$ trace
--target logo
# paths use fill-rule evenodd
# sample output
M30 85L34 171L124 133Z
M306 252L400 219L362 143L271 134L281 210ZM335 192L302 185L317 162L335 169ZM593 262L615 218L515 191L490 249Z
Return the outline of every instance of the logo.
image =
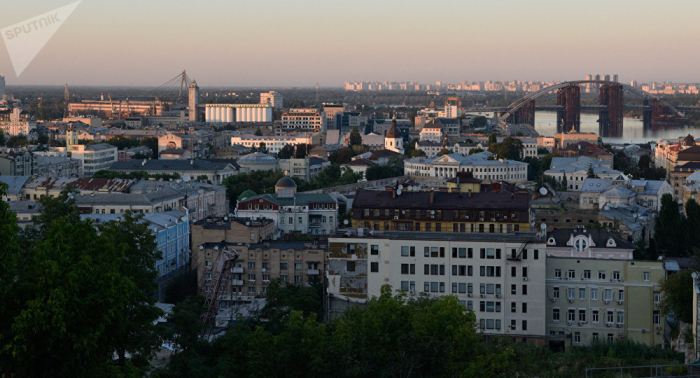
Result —
M41 50L48 42L58 29L72 13L82 0L70 4L2 29L0 31L15 71L18 78Z

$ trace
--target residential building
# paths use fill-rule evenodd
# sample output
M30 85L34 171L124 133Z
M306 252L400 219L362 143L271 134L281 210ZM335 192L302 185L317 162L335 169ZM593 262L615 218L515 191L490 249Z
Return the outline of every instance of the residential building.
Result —
M175 190L184 196L179 205L188 209L190 221L194 222L211 217L224 217L229 214L229 204L228 197L226 193L226 187L202 182L194 181L185 182L181 180L167 181L160 181L142 180L131 186L129 192L133 194L144 194L160 190L167 187Z
M447 136L447 137L450 142L457 142L459 138L461 125L459 119L455 118L451 118L447 117L439 117L434 120L434 124L438 127L442 129L443 135Z
M565 132L563 133L555 133L554 137L555 147L558 148L566 148L570 145L583 141L596 145L599 144L599 137L597 134L590 132Z
M245 244L256 243L274 239L276 231L275 226L273 221L269 219L258 219L230 217L224 217L222 218L205 218L192 223L192 245L196 247L205 243L213 241L223 241L229 243L241 243Z
M85 145L71 145L71 157L81 161L83 175L89 177L101 170L110 169L110 166L117 161L117 147L102 143L101 144Z
M23 151L11 151L3 153L0 153L0 175L5 176L30 176L36 174L37 164L37 157L32 153L28 151Z
M283 102L283 95L275 91L272 91L264 93L260 93L260 104L266 104L276 109L280 109L284 107Z
M317 176L322 170L331 166L331 162L330 161L315 157L307 157L305 158L301 158L279 159L277 162L277 169L283 172L288 172L288 176L294 178L298 178L309 182L312 178Z
M87 194L80 194L73 196L81 213L88 214L119 214L127 212L150 214L179 209L181 204L184 199L184 194L172 188L166 187L155 191L143 194L125 193L97 194L93 193Z
M383 190L370 190L362 189L357 191L352 208L352 227L388 231L412 231L462 233L512 233L530 230L530 195L528 191L520 189L512 185L498 183L490 184L473 183L466 187L460 184L458 188L435 191L403 191L392 186Z
M678 201L683 201L685 197L684 187L687 183L686 179L694 173L700 171L700 162L688 162L682 165L676 165L670 173L670 181L672 186L674 199Z
M695 140L690 134L683 138L678 138L678 140L660 140L657 144L654 150L654 159L655 167L666 169L668 179L675 166L682 165L689 162L700 162L700 147L697 146ZM688 152L681 154L687 150Z
M134 156L138 155L142 158L152 158L153 151L150 147L144 146L138 146L123 150L118 151L118 157L117 161L130 161L134 159Z
M134 160L126 162L115 162L109 166L109 170L125 172L131 172L144 171L151 175L158 174L179 174L183 181L188 181L199 180L203 178L215 185L220 185L225 178L238 173L238 168L233 161L220 161L198 160Z
M280 136L259 136L252 134L241 134L243 135L231 137L231 145L239 145L250 148L259 148L262 142L263 143L268 152L274 154L278 153L283 147L289 144L295 146L302 144L308 145L313 144L313 135L311 134L288 135Z
M78 177L82 176L82 165L80 160L66 157L54 156L39 156L35 155L36 164L35 175L40 176L67 177Z
M455 177L458 172L469 172L473 173L474 177L484 180L491 180L498 181L502 180L510 182L522 182L527 181L527 176L528 164L522 162L502 159L494 160L488 159L493 153L486 151L466 156L456 153L449 154L438 157L428 158L423 158L419 157L406 160L404 164L404 171L406 175L437 177L450 178Z
M269 123L273 121L272 108L274 107L269 104L264 103L258 104L227 104L216 103L205 105L205 120L209 123L228 124L236 122L239 123Z
M239 201L236 207L235 213L237 217L260 219L264 218L273 220L278 231L282 233L289 233L319 235L330 235L336 231L338 219L338 204L336 199L329 194L311 193L296 193L297 185L290 177L284 177L275 184L275 194L266 194L253 196Z
M317 109L303 109L295 108L283 113L281 117L281 132L285 134L292 131L303 132L318 133L326 131L327 120L325 112Z
M210 149L206 146L206 142L196 133L188 133L170 132L158 137L158 153L160 154L162 151L172 149L182 149L190 151L195 158L200 158L207 157Z
M362 304L371 298L380 295L382 286L389 285L394 290L402 290L409 298L424 295L435 297L453 295L469 310L474 311L478 324L486 335L509 335L543 345L545 333L545 258L544 243L533 233L517 233L512 235L383 231L370 233L363 229L350 229L329 238L329 266L328 270L329 312L331 317L335 317L351 304Z
M592 170L595 176L602 179L624 180L625 176L619 171L612 169L612 162L595 159L588 157L569 158L559 157L552 158L552 161L549 170L545 171L544 174L553 178L560 183L566 178L568 190L579 191L585 179L588 178L589 171Z
M218 240L193 245L192 267L197 271L199 293L204 296L212 289L213 281L212 267L216 265L220 252L225 248L233 249L240 256L235 260L235 265L221 290L220 303L220 310L224 310L233 305L253 302L260 298L264 298L268 285L274 280L279 280L283 283L305 286L315 282L320 282L325 275L326 267L327 245L300 241L265 241L261 243L252 243L248 244L234 243Z
M424 126L420 132L419 137L421 142L426 142L441 143L443 139L443 132L442 128L438 126L434 123L429 123Z
M547 310L546 321L550 342L568 346L586 345L595 340L610 341L626 338L649 345L663 344L664 322L659 306L661 298L660 282L665 276L663 261L632 261L635 245L603 230L578 228L556 230L547 234L546 301Z
M28 135L32 130L36 129L36 122L31 117L20 108L10 108L12 109L0 111L0 128L4 134L9 136Z
M6 190L2 197L2 202L7 202L18 201L23 199L22 194L22 190L24 186L31 178L31 176L12 176L0 175L0 183L7 185Z
M21 190L22 198L26 200L37 200L44 196L55 198L59 196L61 192L70 187L77 192L83 194L102 194L129 193L131 188L140 181L136 179L125 179L85 178L50 176L41 176L37 177L33 177L24 184Z

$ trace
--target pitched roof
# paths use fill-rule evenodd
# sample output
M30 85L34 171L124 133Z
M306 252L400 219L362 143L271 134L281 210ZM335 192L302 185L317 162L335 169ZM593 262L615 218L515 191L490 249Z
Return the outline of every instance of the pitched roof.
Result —
M608 179L590 178L586 178L583 182L580 190L581 192L596 193L600 193L606 191L612 184L613 180Z
M562 228L551 231L547 235L547 239L554 238L557 247L571 247L566 245L572 235L586 235L591 237L596 248L634 249L635 248L634 244L625 240L614 234L601 229L569 228ZM607 247L607 241L612 238L616 245L615 247Z
M276 194L265 194L246 198L243 203L250 201L256 201L259 199L263 199L281 206L307 206L311 203L336 203L335 198L325 193L296 193L294 198L278 198Z
M111 165L109 169L119 171L220 171L228 168L235 169L231 162L223 162L204 160L154 160L149 160L138 160L134 160L126 162L116 162Z

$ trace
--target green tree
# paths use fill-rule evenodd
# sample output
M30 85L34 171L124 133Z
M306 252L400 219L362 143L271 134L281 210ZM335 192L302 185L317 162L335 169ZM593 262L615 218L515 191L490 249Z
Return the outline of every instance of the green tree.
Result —
M194 269L189 269L177 276L171 279L165 287L164 298L165 303L176 304L182 302L189 297L196 296L198 292L197 283L197 273Z
M523 145L521 140L516 138L509 137L505 138L502 142L498 143L491 143L491 135L489 138L489 151L497 155L499 158L511 160L521 160L523 153Z
M470 149L468 155L476 154L477 153L484 152L484 150L480 148L476 147L478 148L474 148Z
M692 323L693 284L692 270L682 270L676 273L670 274L661 284L661 289L663 293L660 305L661 311L665 314L674 313L677 318L686 323Z
M290 144L285 144L280 150L277 154L278 159L289 159L293 157L295 152L295 150L294 146Z
M263 136L263 134L260 128L259 128L255 131L254 135L259 136Z
M362 146L363 142L362 137L357 127L353 127L350 134L349 141L349 146L353 147L356 146Z
M417 149L415 149L411 151L410 157L413 158L418 157L422 157L426 156L426 154L423 150Z
M319 319L323 319L323 285L319 282L313 283L308 287L288 284L284 284L279 280L273 280L268 286L266 292L266 302L265 307L261 310L260 317L274 325L279 324L294 311L300 311L305 318L314 313Z
M387 163L383 165L377 165L370 167L366 170L366 179L370 181L388 178L395 177L403 176L404 172L404 162L402 156L393 156L389 158Z
M594 172L592 164L591 166L589 166L587 174L587 178L596 178L595 172Z
M268 151L265 143L264 142L260 142L258 149L259 152L264 153L266 154Z
M661 199L661 207L655 221L654 230L655 235L654 238L658 247L659 251L668 256L686 256L687 252L685 248L683 228L684 221L683 216L680 212L678 205L670 194L664 194Z
M700 205L692 198L685 203L685 222L684 227L685 231L684 234L687 240L687 247L691 250L694 248L700 248Z
M439 154L437 155L440 156L447 155L452 153L452 151L450 151L450 150L446 148L442 148Z
M495 134L494 133L490 133L488 137L488 142L489 146L490 146L497 143L497 138Z
M472 119L471 124L470 123L471 128L483 128L487 126L488 125L488 121L486 117L482 116L477 116Z

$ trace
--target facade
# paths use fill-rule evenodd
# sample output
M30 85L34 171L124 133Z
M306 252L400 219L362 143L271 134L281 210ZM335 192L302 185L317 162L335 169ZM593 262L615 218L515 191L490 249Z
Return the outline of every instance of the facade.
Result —
M194 79L188 89L188 101L189 121L197 121L197 109L199 101L199 87Z
M204 175L208 181L215 185L220 185L225 178L238 173L238 168L231 162L221 161L197 160L192 160L134 160L126 162L116 162L110 165L108 169L116 171L129 172L144 171L150 174L179 174L183 181L190 181L197 180Z
M84 176L89 177L101 170L110 169L110 166L117 161L117 147L102 143L103 144L83 145L71 145L71 158L82 161L82 171Z
M325 112L317 109L291 109L281 115L281 129L282 133L287 133L293 131L309 132L314 133L325 132L326 130L327 121Z
M158 191L164 188L169 188L177 191L184 197L179 206L187 208L191 222L195 222L210 217L225 217L229 212L229 203L225 187L196 181L183 182L178 180L167 182L142 180L130 187L129 192L133 194L144 194Z
M554 138L556 148L567 148L570 144L575 144L582 141L588 142L595 145L599 144L598 142L599 138L597 134L590 132L565 132L563 133L555 133Z
M129 211L136 213L151 214L174 210L178 210L182 201L184 200L184 194L174 189L166 187L155 191L143 194L125 193L97 194L92 193L88 194L81 194L74 196L77 205L82 214L120 214Z
M382 285L390 285L393 290L403 290L408 297L453 295L470 310L474 311L484 334L505 334L538 342L543 340L545 333L545 278L545 261L544 244L532 233L521 233L514 235L489 235L413 232L381 232L371 235L360 229L352 230L329 238L329 261L328 276L330 299L330 316L336 316L349 303L363 303L372 297L379 296Z
M323 111L326 117L326 129L333 129L336 123L336 117L340 114L344 113L346 109L345 110L345 105L341 104L325 103L323 105Z
M649 345L663 344L664 322L658 306L661 298L660 282L665 276L663 261L632 261L634 245L602 230L559 229L547 235L546 300L547 312L546 316L547 330L551 339L574 346L587 344L594 340L609 341L626 338Z
M0 175L5 176L28 176L35 175L37 170L37 162L38 156L36 156L32 153L27 151L14 151L6 153L0 153Z
M8 111L4 111L0 112L0 127L5 135L13 136L20 135L28 135L32 130L36 129L36 123L27 113L23 113L22 108L13 108Z
M4 99L3 98L6 93L6 83L4 75L0 75L0 100Z
M698 148L694 139L690 134L684 138L679 138L676 140L660 140L654 149L654 159L655 167L667 169L667 177L669 177L675 166L684 164L688 162L696 162L700 161L700 156L698 156ZM689 154L684 154L681 157L681 152L691 149Z
M374 190L358 190L352 205L352 226L380 231L407 231L465 233L503 233L512 234L519 231L528 231L530 227L530 196L528 191L497 184L486 185L474 184L467 187L456 188L450 191L399 191L391 186L384 191Z
M223 217L225 218L207 218L192 223L192 246L198 246L213 241L224 241L228 243L240 243L244 244L255 243L260 243L267 240L272 240L275 235L275 229L274 224L271 220L267 219L254 220L249 218Z
M171 132L166 134L165 134L158 137L158 154L165 150L176 149L182 149L190 151L195 158L200 158L208 156L208 148L206 145L205 141L196 134L190 133L179 133Z
M266 93L260 93L260 104L266 104L276 109L280 109L284 107L283 102L283 95L275 91L271 91Z
M205 104L205 118L206 122L223 124L236 122L243 123L269 123L273 121L273 117L272 112L273 106L261 103L262 104Z
M558 182L562 182L566 177L568 190L576 191L580 190L584 182L588 177L589 170L592 169L595 176L602 179L619 180L624 180L626 179L622 172L612 169L612 162L595 159L587 157L570 158L554 157L551 162L550 169L544 172L545 175L552 177Z
M325 274L326 256L327 245L323 244L313 244L306 242L282 241L269 241L248 244L224 242L218 240L197 245L193 244L192 266L197 272L199 293L206 296L213 286L211 267L215 266L220 252L224 248L234 249L239 255L232 272L222 289L220 300L220 309L224 310L235 304L249 303L259 298L264 298L268 285L274 280L278 279L285 283L300 285L306 285L320 281Z
M687 178L696 172L700 171L700 162L688 162L682 165L678 165L674 167L670 174L670 181L672 186L674 199L678 201L683 201L685 197L684 188L687 182Z
M443 138L443 133L442 128L432 123L433 124L428 124L424 127L422 129L419 134L420 142L426 142L441 143Z
M384 148L397 153L402 154L404 153L403 142L403 137L400 130L396 127L396 118L392 119L392 124L387 132L384 139Z
M231 145L239 145L250 148L254 147L258 148L263 142L268 152L276 154L286 145L289 144L296 146L301 144L305 144L309 145L313 143L313 135L309 134L305 134L293 136L292 135L278 136L257 136L253 134L241 134L243 135L231 137Z
M523 162L499 159L500 160L490 160L487 158L493 154L485 151L467 156L455 153L432 158L414 158L406 160L404 164L404 169L405 175L451 178L456 177L457 172L469 172L473 173L474 177L484 180L502 180L510 182L522 182L527 181L527 176L528 164Z
M34 174L37 176L70 177L82 177L82 165L80 160L66 157L52 156L36 156L35 154L36 166Z
M280 233L297 233L311 235L331 235L337 230L338 214L338 204L336 199L328 194L296 193L296 185L290 177L284 177L277 182L275 189L275 194L266 194L253 196L240 200L237 205L235 213L237 217L260 219L271 219Z

